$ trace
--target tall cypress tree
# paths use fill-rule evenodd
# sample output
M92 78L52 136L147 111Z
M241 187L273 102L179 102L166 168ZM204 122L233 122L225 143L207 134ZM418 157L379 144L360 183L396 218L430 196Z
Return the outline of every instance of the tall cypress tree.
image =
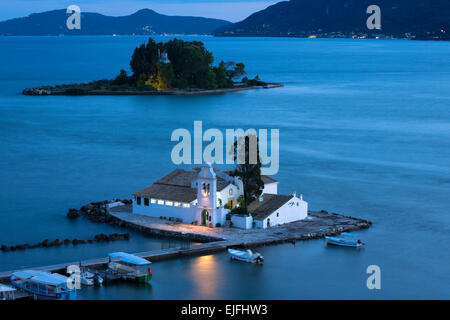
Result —
M257 199L262 193L264 186L261 176L261 169L262 163L259 154L259 143L258 138L254 135L247 135L240 138L235 142L233 147L234 159L239 160L236 169L231 174L231 176L237 176L242 180L244 189L244 196L245 212L248 213L248 204Z

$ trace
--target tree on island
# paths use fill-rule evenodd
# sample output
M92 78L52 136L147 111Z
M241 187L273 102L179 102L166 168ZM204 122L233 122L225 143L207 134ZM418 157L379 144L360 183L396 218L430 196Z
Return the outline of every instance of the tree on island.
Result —
M250 89L268 85L257 76L251 80L244 76L246 72L244 63L228 62L222 61L215 65L212 53L208 51L200 41L184 41L176 38L166 43L155 42L151 37L148 42L135 48L130 61L131 75L127 74L126 70L122 69L114 79L95 80L87 83L79 83L37 87L23 89L23 95L40 95L63 94L69 95L102 94L116 94L113 92L120 92L120 94L141 94L139 91L146 91L142 94L152 94L150 91L173 89L182 93L186 91L196 91L200 93L208 93L207 90L222 89L233 89L238 88ZM169 94L173 93L168 91L161 94ZM226 92L231 90L221 90Z
M194 41L190 42L177 39L172 40L166 43L161 42L156 43L151 37L147 44L143 44L135 49L130 62L130 66L133 73L129 78L123 69L113 82L114 85L122 85L126 84L138 87L144 89L155 89L159 90L175 88L182 89L188 89L192 88L207 89L229 88L233 87L233 81L239 78L245 74L245 66L243 63L227 62L221 61L218 66L213 66L214 58L211 52L207 50L202 42L198 41Z
M234 160L239 160L236 169L229 174L232 176L236 176L240 178L243 184L244 192L243 191L244 202L244 208L242 208L232 211L232 213L248 213L248 204L259 198L263 191L264 185L261 176L261 167L262 165L259 153L259 142L257 136L249 134L241 137L234 143L232 152Z

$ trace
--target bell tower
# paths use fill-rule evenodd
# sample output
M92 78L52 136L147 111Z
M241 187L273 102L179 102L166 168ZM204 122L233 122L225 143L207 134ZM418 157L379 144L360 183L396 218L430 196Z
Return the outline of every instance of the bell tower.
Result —
M197 178L197 200L198 202L196 215L200 225L207 226L211 225L215 226L217 222L216 212L217 210L217 179L214 170L210 164L205 164L200 167Z

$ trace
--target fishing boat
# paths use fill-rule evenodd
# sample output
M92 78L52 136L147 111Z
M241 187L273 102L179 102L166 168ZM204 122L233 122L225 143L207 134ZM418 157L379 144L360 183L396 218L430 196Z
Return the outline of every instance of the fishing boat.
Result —
M18 289L31 294L37 299L58 300L70 300L75 299L76 294L75 290L68 288L68 282L70 282L69 278L59 274L34 270L17 271L13 273L10 278L12 285Z
M326 236L325 238L327 242L328 245L342 246L345 247L354 247L359 248L363 246L364 244L361 240L357 239L355 239L356 235L351 233L341 233L340 236Z
M15 300L16 292L18 291L14 288L3 284L0 284L0 300Z
M147 260L137 256L128 253L122 252L115 252L108 255L111 260L108 265L108 269L112 271L115 275L120 275L123 279L137 281L135 282L147 283L151 280L153 273L151 266L151 262Z
M230 258L233 260L237 260L252 263L263 263L264 259L262 255L260 253L254 252L253 252L249 249L245 251L233 249L228 249L228 253L230 253Z

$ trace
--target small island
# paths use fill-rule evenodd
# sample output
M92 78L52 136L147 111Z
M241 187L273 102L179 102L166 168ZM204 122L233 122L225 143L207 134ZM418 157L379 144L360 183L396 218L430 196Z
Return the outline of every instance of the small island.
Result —
M245 65L241 63L221 61L217 66L213 65L214 59L213 54L207 50L201 41L185 41L177 39L166 42L155 42L151 37L147 44L143 44L135 49L130 62L132 74L128 75L126 71L122 69L115 79L97 80L88 83L44 86L23 89L23 95L175 95L220 93L262 88L271 88L284 86L279 83L267 83L260 80L258 76L252 79L245 77Z

